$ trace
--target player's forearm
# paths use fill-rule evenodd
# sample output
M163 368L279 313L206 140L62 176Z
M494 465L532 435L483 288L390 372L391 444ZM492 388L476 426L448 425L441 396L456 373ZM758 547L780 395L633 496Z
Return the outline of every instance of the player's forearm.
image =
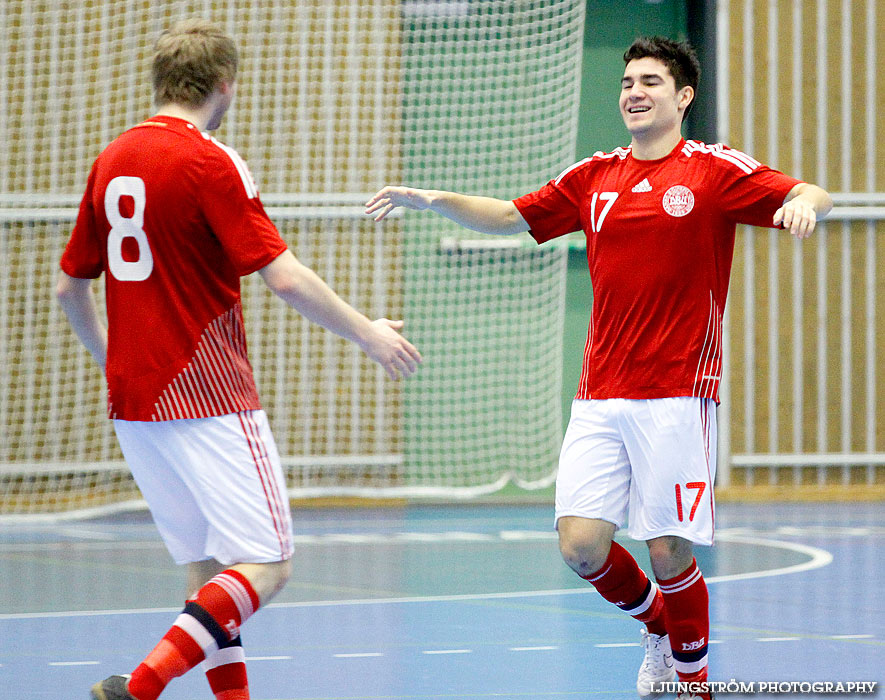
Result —
M60 304L74 331L80 340L103 370L106 364L107 348L107 330L100 318L91 285L91 280L73 278L62 272L57 283L56 294Z
M816 185L809 183L798 183L790 192L785 199L785 203L795 200L800 200L804 201L811 206L814 210L818 219L825 217L831 210L833 206L833 202L831 197L827 191Z
M429 190L430 204L429 209L467 228L484 233L502 235L510 235L530 230L528 226L512 201L474 195L466 195L452 192Z
M370 320L341 299L319 276L308 268L304 267L292 286L287 302L304 317L337 335L364 347L370 331Z
M354 342L362 347L369 332L370 320L345 302L313 271L299 262L290 251L286 251L269 265L259 271L268 287L279 297L300 314L309 320L346 339Z

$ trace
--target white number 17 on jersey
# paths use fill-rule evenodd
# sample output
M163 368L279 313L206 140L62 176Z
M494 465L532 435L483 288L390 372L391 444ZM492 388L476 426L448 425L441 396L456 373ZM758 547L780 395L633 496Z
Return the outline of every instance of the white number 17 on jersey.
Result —
M618 197L618 192L604 192L600 193L594 192L591 201L591 228L593 233L598 233L601 229L604 219ZM596 211L598 201L605 203L597 220Z

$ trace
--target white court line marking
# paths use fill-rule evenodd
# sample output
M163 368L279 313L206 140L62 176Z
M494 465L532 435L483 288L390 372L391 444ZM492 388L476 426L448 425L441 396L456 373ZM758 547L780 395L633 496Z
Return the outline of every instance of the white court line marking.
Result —
M840 635L831 635L831 638L836 639L870 639L875 637L871 634L842 634Z
M344 545L401 544L405 545L427 543L464 542L484 543L488 542L515 543L554 541L558 538L557 532L550 530L501 530L497 532L446 531L440 532L375 532L371 533L341 532L295 535L293 539L296 545L315 546ZM80 549L89 550L118 549L122 543L129 549L165 549L161 540L127 540L111 532L106 533L102 542L102 532L83 531L81 539L87 541L68 541L0 543L0 552L24 552ZM723 528L715 533L718 541L728 541L740 536L754 537L785 536L796 537L813 535L867 537L885 534L885 527L861 527L847 528L820 526L796 527L784 526L772 529L756 529L748 527ZM78 537L77 531L64 528L55 534L65 537ZM3 516L0 516L0 532L3 528Z
M429 655L461 654L467 654L472 653L473 650L469 649L454 649L450 650L425 650L421 652L422 654Z
M785 549L810 556L809 561L795 565L767 570L705 578L706 583L717 583L721 582L743 580L797 573L819 568L829 565L833 559L833 555L828 551L821 548L795 543L736 533L720 533L719 541L726 541Z
M99 665L100 661L72 661L70 662L49 662L48 666L80 666L95 665Z
M512 647L508 650L517 652L526 651L536 651L555 650L560 647L554 646L530 646L528 647Z
M283 656L252 656L246 657L245 661L268 661L287 660L291 660L294 658L291 656L281 655Z
M270 603L267 608L331 607L341 606L473 601L503 599L596 594L596 589L591 586L578 588L494 593L404 597L293 602L289 603ZM808 556L809 560L799 564L771 569L718 576L704 577L707 584L722 583L804 572L830 565L834 556L826 550L808 545L747 535L740 533L719 532L718 540L763 546L792 551ZM162 613L166 614L180 612L181 607L169 608L75 611L0 614L0 620L69 617L84 617L110 615L125 615Z
M599 648L609 648L632 647L637 647L642 646L638 643L633 642L629 643L604 643L594 644L594 647ZM707 644L720 644L723 642L720 640L709 640ZM768 641L774 641L773 639ZM762 641L767 641L765 640L759 640Z
M0 553L9 553L47 551L69 551L73 550L84 551L97 551L116 550L123 546L128 550L166 550L163 542L147 541L128 541L121 539L116 541L87 542L65 541L58 542L12 543L0 545Z
M332 655L336 658L358 658L375 657L379 657L383 656L383 653L377 652L368 652L364 653L340 653Z
M760 642L777 642L796 641L800 641L801 637L771 637L767 638L756 638L755 641Z

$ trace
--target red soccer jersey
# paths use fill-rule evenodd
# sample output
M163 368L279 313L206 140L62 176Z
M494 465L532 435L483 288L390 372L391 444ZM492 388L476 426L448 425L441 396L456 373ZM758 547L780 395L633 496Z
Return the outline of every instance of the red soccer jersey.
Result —
M764 166L747 155L724 146L683 140L667 157L651 161L635 160L628 146L607 154L599 153L568 168L540 190L513 200L539 243L583 228L594 297L577 398L621 398L640 399L687 396L717 399L721 374L722 317L727 295L737 223L771 227L774 214L798 180Z
M109 416L129 420L149 421L216 416L260 407L246 345L240 297L240 278L265 266L286 250L286 245L265 212L249 170L239 155L186 121L158 115L123 133L102 152L93 166L72 235L61 260L61 269L74 278L96 278L105 272L109 339L106 373L109 387Z

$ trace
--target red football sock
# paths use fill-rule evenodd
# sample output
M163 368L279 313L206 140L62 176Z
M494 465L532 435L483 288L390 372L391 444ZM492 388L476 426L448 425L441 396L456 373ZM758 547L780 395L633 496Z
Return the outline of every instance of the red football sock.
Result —
M244 651L239 636L230 646L220 649L204 661L203 666L211 689L217 700L249 700L249 693Z
M214 577L201 588L193 599L189 600L172 627L156 647L134 671L128 685L129 693L139 700L155 700L172 679L182 675L219 649L228 646L231 640L239 636L239 627L259 607L259 598L247 579L235 570L229 569Z
M684 571L673 579L658 580L658 584L663 595L671 647L673 652L674 664L680 681L686 682L707 681L707 651L709 631L709 605L707 587L694 558L692 564Z
M593 585L605 600L613 603L636 619L645 623L650 633L661 635L667 634L663 613L664 609L662 596L656 585L649 579L626 549L612 541L610 552L603 566L596 572L584 578Z

